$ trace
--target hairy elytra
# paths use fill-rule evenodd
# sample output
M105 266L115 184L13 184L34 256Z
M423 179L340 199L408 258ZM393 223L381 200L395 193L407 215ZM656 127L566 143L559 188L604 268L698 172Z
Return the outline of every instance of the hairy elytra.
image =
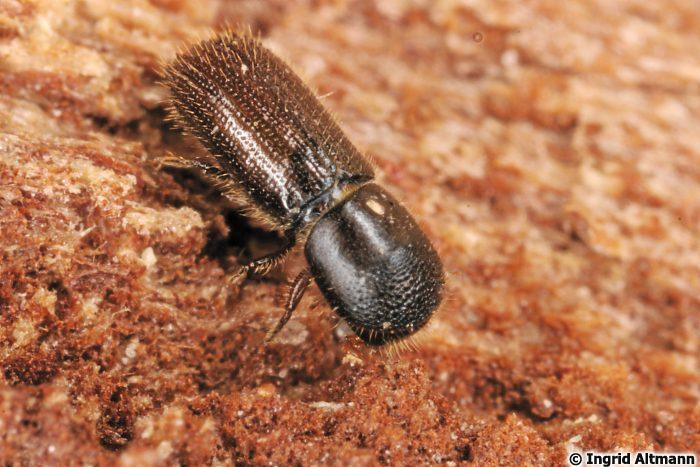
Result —
M264 273L285 256L298 241L303 241L308 266L294 280L286 301L284 314L269 336L279 331L289 319L313 278L328 302L364 342L373 345L380 345L412 335L424 326L442 302L444 272L439 256L410 214L397 200L375 182L373 167L351 143L315 95L286 64L249 35L229 31L197 44L180 54L163 71L164 81L170 90L170 115L182 129L195 136L208 152L186 159L185 164L202 169L222 184L225 195L243 202L249 211L273 229L283 232L287 243L280 251L253 261L241 270Z

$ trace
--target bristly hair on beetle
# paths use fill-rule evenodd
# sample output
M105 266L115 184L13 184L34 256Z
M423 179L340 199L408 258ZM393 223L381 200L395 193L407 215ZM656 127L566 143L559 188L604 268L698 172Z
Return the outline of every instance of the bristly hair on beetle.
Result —
M220 187L225 195L242 203L250 214L284 235L285 244L279 251L255 260L243 267L240 272L266 273L298 243L303 243L308 267L299 273L288 290L283 316L267 337L272 338L290 318L313 279L329 304L363 341L371 345L401 342L425 326L442 301L445 276L439 256L423 232L406 209L384 189L375 183L373 165L354 147L316 96L288 66L250 35L228 31L196 44L180 54L163 71L164 82L170 91L169 115L182 130L195 136L207 151L203 154L180 158L177 165L200 169Z

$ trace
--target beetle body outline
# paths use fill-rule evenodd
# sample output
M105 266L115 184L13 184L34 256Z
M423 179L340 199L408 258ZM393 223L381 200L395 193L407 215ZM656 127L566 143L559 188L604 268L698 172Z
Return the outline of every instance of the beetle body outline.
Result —
M426 324L442 300L444 273L439 256L409 212L389 193L374 182L374 168L349 141L333 118L312 92L288 66L251 36L229 31L195 45L177 56L163 71L164 81L171 91L170 117L200 141L209 153L192 162L224 184L226 194L243 202L256 218L263 220L267 226L285 233L286 245L282 250L249 263L240 270L266 273L302 238L308 267L297 276L288 295L284 314L268 337L272 337L288 321L313 277L326 299L362 340L371 345L380 345L410 336Z

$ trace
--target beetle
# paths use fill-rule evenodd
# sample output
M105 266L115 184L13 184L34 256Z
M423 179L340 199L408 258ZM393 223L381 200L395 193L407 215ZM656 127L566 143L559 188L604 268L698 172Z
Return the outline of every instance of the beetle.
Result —
M224 194L243 203L248 210L270 228L283 234L286 243L279 251L254 260L241 268L240 272L266 273L298 243L303 243L308 266L294 279L287 295L283 316L267 336L272 337L287 323L313 279L330 305L368 345L380 345L411 336L425 325L442 302L444 271L438 254L409 212L391 194L374 182L373 166L353 145L315 95L289 67L251 35L225 31L178 54L162 71L163 81L169 89L169 116L184 131L195 136L207 151L188 160L187 165L199 168L222 184Z

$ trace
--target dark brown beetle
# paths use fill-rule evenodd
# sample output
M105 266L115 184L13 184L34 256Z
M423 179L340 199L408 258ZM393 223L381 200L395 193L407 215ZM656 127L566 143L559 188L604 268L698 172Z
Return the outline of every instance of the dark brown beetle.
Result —
M374 175L371 164L358 152L311 91L287 65L249 36L229 32L197 44L178 56L164 71L165 82L171 91L171 115L183 129L197 137L210 154L189 161L224 183L227 196L243 201L257 218L264 220L271 228L284 232L287 243L283 250L251 262L242 270L264 273L288 253L298 240L305 240L305 254L309 267L297 276L288 295L284 314L270 336L279 331L289 319L313 277L328 302L366 344L379 345L411 335L425 325L441 302L444 276L441 262L435 250L407 210L386 191L372 182Z

